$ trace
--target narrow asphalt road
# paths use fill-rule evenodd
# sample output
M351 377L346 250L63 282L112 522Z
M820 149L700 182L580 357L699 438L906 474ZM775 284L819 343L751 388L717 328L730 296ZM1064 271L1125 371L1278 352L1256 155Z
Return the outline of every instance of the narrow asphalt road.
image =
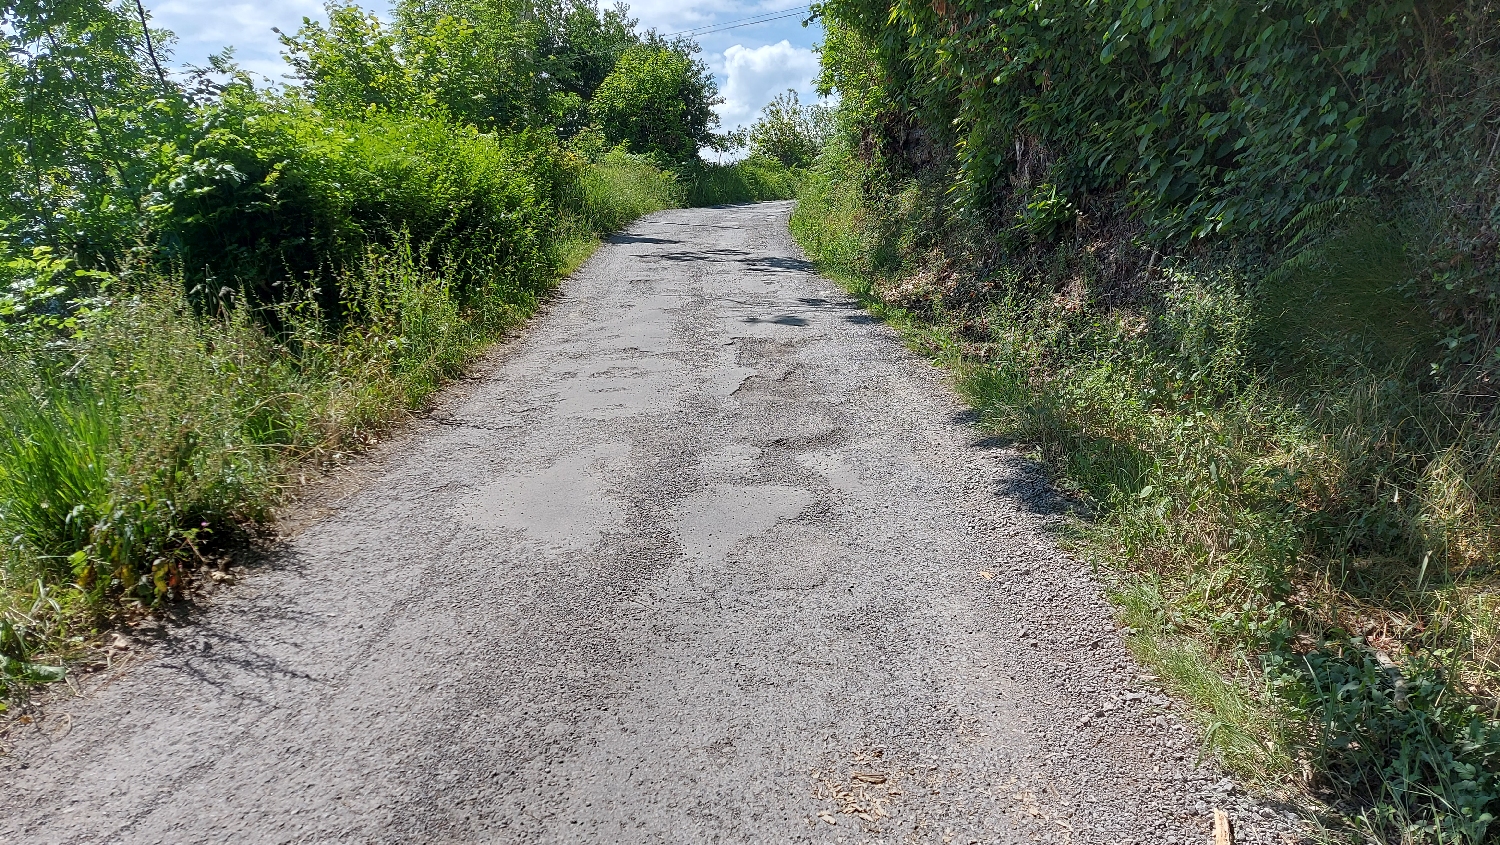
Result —
M942 375L810 268L786 233L789 202L656 213L609 240L523 336L508 344L402 437L363 461L361 476L236 585L149 646L152 657L90 695L63 701L0 762L0 842L366 842L817 843L1210 842L1212 808L1229 808L1240 842L1280 842L1287 823L1198 760L1199 741L1124 650L1094 579L1053 545L1058 503L1034 467L973 431Z

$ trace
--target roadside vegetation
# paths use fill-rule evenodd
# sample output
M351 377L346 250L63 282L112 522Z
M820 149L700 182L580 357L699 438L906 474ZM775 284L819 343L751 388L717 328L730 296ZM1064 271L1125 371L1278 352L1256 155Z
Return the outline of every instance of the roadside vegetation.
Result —
M353 6L330 5L327 25L308 22L282 39L297 84L257 88L226 54L188 74L170 72L171 33L154 28L140 3L80 2L0 4L0 33L7 45L0 78L0 539L0 695L62 676L68 655L101 629L179 597L241 528L264 518L302 469L337 462L423 402L485 347L532 314L559 276L582 263L602 234L648 212L672 206L791 197L798 174L766 156L731 165L706 165L697 151L732 143L717 130L715 85L692 42L639 32L622 7L601 12L590 0L398 1L387 23Z
M1043 459L1081 506L1067 539L1109 583L1136 653L1198 710L1207 748L1231 767L1306 805L1334 837L1398 843L1494 843L1500 806L1500 300L1500 158L1500 9L1490 2L1113 2L1082 4L833 0L817 7L827 27L822 86L840 99L793 218L794 233L812 258L954 372L983 425Z

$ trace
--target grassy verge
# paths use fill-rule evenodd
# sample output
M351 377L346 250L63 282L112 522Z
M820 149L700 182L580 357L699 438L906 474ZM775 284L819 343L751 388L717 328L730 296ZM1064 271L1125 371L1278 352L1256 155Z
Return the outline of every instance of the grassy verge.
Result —
M1079 231L1075 237L1029 241L1026 233L1001 233L1007 248L997 259L994 229L970 222L945 202L940 184L883 184L833 149L805 185L792 227L809 256L905 334L911 344L951 366L983 426L1034 451L1092 515L1072 523L1065 542L1095 565L1114 596L1136 654L1197 710L1207 749L1246 776L1300 798L1342 830L1387 842L1487 842L1500 788L1500 686L1496 625L1500 444L1493 418L1473 411L1464 398L1435 395L1409 361L1431 331L1390 281L1408 272L1381 223L1354 214L1312 235L1294 261L1247 252L1201 255L1163 266L1130 245L1131 231Z
M694 163L682 171L684 206L697 207L736 203L791 199L796 195L800 172L786 167L776 160L757 156L753 156L742 161L727 165L707 163Z
M10 322L0 324L0 506L3 564L0 568L0 692L23 694L30 684L60 678L70 657L101 629L177 599L241 527L264 519L300 467L341 460L424 402L477 355L533 313L558 278L582 265L605 233L643 215L713 191L748 200L738 168L706 169L708 183L662 170L643 158L615 152L590 163L573 160L574 177L561 182L552 235L534 241L545 253L519 256L544 271L517 271L515 256L491 268L476 263L472 254L437 256L401 238L375 245L327 283L258 307L223 306L210 312L181 277L162 273L147 260L117 278L94 274L94 296L60 311L55 300L77 285L77 270L44 252L11 262Z

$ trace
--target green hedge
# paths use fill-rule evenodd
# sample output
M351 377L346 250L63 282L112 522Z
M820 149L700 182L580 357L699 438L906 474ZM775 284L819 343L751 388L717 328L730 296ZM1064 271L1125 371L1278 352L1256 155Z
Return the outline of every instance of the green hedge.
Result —
M887 153L954 156L956 178L971 202L984 205L1009 194L1013 179L1023 191L1055 189L1075 204L1085 194L1124 189L1157 238L1179 238L1224 230L1276 229L1308 205L1363 190L1422 155L1438 111L1452 100L1444 73L1467 49L1493 53L1493 8L1484 3L1330 0L1254 3L1243 0L1108 0L1086 3L890 0L875 3L835 0L825 6L831 20L827 69L833 82L872 115L889 123L915 122L885 135ZM841 49L851 34L860 42L857 49Z
M526 284L547 276L551 269L550 237L568 184L579 178L579 163L570 164L550 134L530 131L500 138L439 120L374 113L362 120L331 119L298 100L276 101L249 93L217 103L204 118L204 130L158 179L150 216L162 246L155 255L166 266L180 268L191 286L202 286L209 297L246 288L257 302L279 302L299 281L325 285L358 260L368 246L405 239L424 247L433 266L448 257L462 258L461 284L478 274L502 273Z

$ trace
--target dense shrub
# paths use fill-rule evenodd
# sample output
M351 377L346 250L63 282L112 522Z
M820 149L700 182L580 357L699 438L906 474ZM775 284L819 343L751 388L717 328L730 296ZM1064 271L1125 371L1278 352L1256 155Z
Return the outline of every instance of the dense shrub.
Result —
M1500 223L1500 173L1488 156L1497 131L1493 109L1500 52L1495 45L1496 7L1490 0L1248 3L1241 0L1117 2L1048 6L960 1L931 4L904 1L880 3L834 2L821 6L830 21L823 84L838 88L851 115L859 115L867 153L881 158L889 172L910 174L939 164L970 212L1014 220L1044 237L1082 211L1096 215L1122 210L1142 225L1137 235L1167 253L1218 232L1277 241L1312 218L1332 216L1349 201L1377 194L1407 221L1405 244L1415 258L1412 286L1449 335L1435 367L1493 398L1500 380L1500 281L1495 246Z
M697 161L699 149L717 143L713 130L719 122L711 107L717 102L717 88L706 67L681 46L651 44L633 48L621 56L613 71L601 82L590 105L590 114L611 144L625 144L632 152L653 156L665 163Z
M398 237L433 246L430 260L460 257L466 273L503 272L534 281L548 272L547 225L567 174L557 170L558 146L544 133L522 133L501 138L436 120L379 113L358 121L328 118L303 101L268 99L242 88L201 111L201 129L192 146L158 177L151 222L161 241L160 259L182 268L192 286L202 286L210 297L247 289L258 303L284 298L288 282L330 283L372 244L392 244Z
M931 143L955 149L955 175L975 203L988 204L1017 171L1026 185L1051 181L1068 194L1124 188L1160 237L1278 225L1308 205L1367 187L1385 171L1409 160L1423 128L1409 120L1426 91L1424 33L1441 26L1442 10L1410 2L1353 3L1348 0L1254 4L1231 0L1203 3L1162 0L1046 6L959 0L941 3L827 4L838 25L854 28L875 53L877 71L892 74L885 88L895 109L918 118ZM834 61L831 71L869 74Z

